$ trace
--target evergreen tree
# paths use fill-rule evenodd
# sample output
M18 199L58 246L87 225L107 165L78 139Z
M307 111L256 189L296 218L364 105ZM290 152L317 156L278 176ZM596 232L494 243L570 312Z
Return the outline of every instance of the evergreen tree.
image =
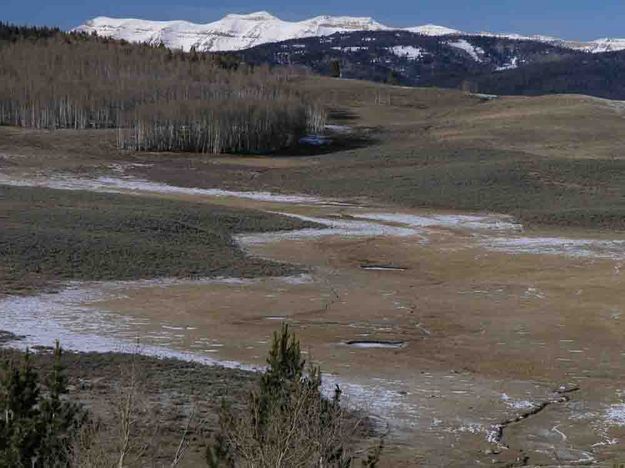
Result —
M36 460L36 450L39 444L37 421L37 405L40 395L37 373L33 369L30 355L27 350L20 368L12 362L2 362L2 374L0 378L0 467L11 467L30 466L32 460Z
M23 467L42 468L68 466L71 449L88 414L80 405L67 401L67 380L61 360L62 356L62 349L57 341L55 349L53 367L51 373L45 380L45 386L40 385L38 373L34 370L30 354L26 352L21 366L17 366L14 361L5 361L2 365L2 372L0 376L0 467L19 468Z
M341 78L342 76L341 66L339 61L337 60L332 60L330 64L330 76L336 78Z
M275 332L267 361L268 367L259 380L258 387L252 393L245 411L238 414L224 404L220 412L220 427L207 450L207 460L209 468L243 466L254 466L260 468L298 466L346 468L352 466L354 459L352 446L354 441L353 425L346 424L347 415L340 405L341 390L337 385L333 399L324 398L321 391L321 373L319 367L310 366L305 373L305 361L301 356L300 344L285 323L279 332ZM371 452L369 458L363 461L363 466L376 466L380 450Z

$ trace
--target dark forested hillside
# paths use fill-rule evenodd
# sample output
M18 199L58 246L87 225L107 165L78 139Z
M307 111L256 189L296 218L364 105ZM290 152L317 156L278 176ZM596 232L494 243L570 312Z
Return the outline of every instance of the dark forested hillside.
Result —
M301 39L263 45L238 53L242 60L254 64L262 63L300 65L325 75L370 80L413 86L434 86L464 89L479 93L532 95L554 93L580 93L609 98L625 99L625 52L593 54L541 42L488 36L464 36L460 35L433 37L402 31L346 32L327 37Z
M27 39L46 39L61 34L61 32L58 28L42 27L20 26L2 22L0 22L0 44L7 41L12 42Z
M625 51L599 54L588 54L578 55L560 60L537 64L531 64L521 68L494 75L486 74L475 78L475 87L481 91L496 94L521 95L534 95L558 93L567 93L584 94L599 97L621 100L625 99Z
M288 146L309 130L314 130L323 124L323 112L309 99L301 94L291 83L293 76L288 70L277 68L240 66L235 62L207 54L175 52L164 48L125 43L83 35L57 33L53 31L3 26L9 41L2 41L0 52L0 124L39 128L117 128L120 147L138 150L222 152L266 152Z

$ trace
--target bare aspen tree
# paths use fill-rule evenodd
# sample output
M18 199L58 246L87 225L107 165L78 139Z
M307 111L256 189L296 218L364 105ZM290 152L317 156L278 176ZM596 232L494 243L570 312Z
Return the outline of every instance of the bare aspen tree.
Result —
M233 152L269 152L293 144L306 133L319 131L325 123L325 111L316 102L298 91L294 82L295 71L287 69L271 69L267 66L233 69L224 67L217 56L197 53L172 52L160 47L124 43L84 36L59 33L54 37L33 41L18 41L0 46L0 124L35 128L56 129L116 128L119 148L140 151L188 151L210 153Z

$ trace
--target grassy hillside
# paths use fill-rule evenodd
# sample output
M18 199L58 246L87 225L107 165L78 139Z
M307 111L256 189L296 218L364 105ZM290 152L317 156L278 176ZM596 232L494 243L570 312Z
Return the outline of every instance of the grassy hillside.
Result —
M151 169L136 169L140 174L183 185L245 184L249 187L346 197L363 196L398 205L502 212L512 214L529 223L625 229L625 120L619 103L580 96L512 97L493 100L456 91L401 88L350 80L310 79L301 84L310 92L317 93L334 111L330 113L334 123L350 126L366 145L307 158L284 159L283 167L266 170L267 159L246 162L247 171L259 170L253 181L242 177L235 160L197 166L192 173L184 170L194 159L184 161L155 158L141 159L145 162L161 161Z
M0 186L0 218L3 227L0 231L0 294L23 292L46 284L52 280L117 280L162 277L250 276L287 274L295 271L292 267L247 257L232 240L232 235L244 232L258 232L289 229L304 226L301 222L269 214L211 206L134 197Z

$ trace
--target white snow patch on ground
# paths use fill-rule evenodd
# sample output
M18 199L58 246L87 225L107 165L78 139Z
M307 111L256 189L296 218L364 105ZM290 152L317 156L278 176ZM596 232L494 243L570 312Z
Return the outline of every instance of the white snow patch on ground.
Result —
M424 53L423 54L423 49L412 46L394 46L387 48L390 52L399 57L404 58L411 60L417 60L423 57Z
M501 71L510 70L518 68L518 66L519 62L518 57L513 57L509 62L503 65L496 68L497 71Z
M165 279L128 282L107 282L69 283L66 288L57 293L47 293L34 296L19 297L13 296L0 300L0 329L8 331L25 338L9 344L20 349L38 346L52 346L55 340L60 340L65 349L78 352L132 352L164 358L174 358L199 362L211 365L217 364L231 368L253 368L230 361L218 361L209 357L190 352L175 350L153 342L168 344L175 343L179 329L165 322L161 326L162 330L141 337L146 342L137 347L138 330L145 322L126 316L103 311L97 308L97 302L122 296L127 287L140 288L181 284L208 284L231 283L244 284L252 282L233 278L225 280L216 279L191 281ZM85 303L96 304L89 306Z
M529 410L534 408L535 404L529 401L525 400L517 400L513 399L504 392L501 397L502 401L509 407L516 410Z
M610 425L617 426L625 426L625 404L620 403L611 405L605 412L604 418L606 422Z
M580 257L610 259L617 259L621 260L625 259L625 240L574 239L555 237L502 237L488 238L484 237L479 243L484 247L496 251L517 254L532 254L563 255L575 257Z
M336 50L349 53L358 52L363 50L367 50L370 48L367 46L353 46L349 47L332 47L333 50Z
M413 215L398 213L364 213L354 215L352 219L310 217L278 212L279 214L317 223L329 229L306 229L295 231L242 235L237 237L240 242L249 244L270 242L283 239L302 239L329 236L362 237L390 236L395 237L417 237L424 242L428 241L427 228L438 227L463 230L475 233L475 245L492 251L514 254L541 254L603 259L625 260L625 240L575 239L556 237L522 237L513 234L522 230L522 226L509 216L492 214L474 215L447 214L443 215ZM127 176L113 177L82 178L68 175L38 176L27 178L12 177L0 172L0 185L39 187L78 191L82 190L103 193L139 193L188 195L210 197L229 197L275 203L318 206L349 206L339 201L304 195L285 195L268 192L247 192L174 186ZM490 234L509 232L508 236Z
M480 47L474 46L464 39L460 39L452 42L446 42L450 46L462 50L472 57L472 59L478 62L482 62L481 56L485 55L484 54L484 50Z
M498 215L425 215L421 216L395 213L369 213L354 216L360 218L400 224L418 228L437 227L458 228L472 230L491 230L500 231L521 230L522 226L514 222L513 217Z
M243 280L236 278L199 280L175 280L169 279L126 282L71 282L61 292L22 297L10 297L0 300L0 330L9 331L24 338L7 345L19 349L32 348L38 346L52 346L58 338L66 350L77 352L112 352L133 353L161 358L169 358L252 371L261 371L263 366L246 365L235 361L218 359L208 356L223 345L207 337L201 338L192 347L199 351L184 351L175 349L176 340L180 338L181 327L161 323L161 331L139 335L142 326L151 322L100 310L97 303L123 296L123 291L129 288L141 288L159 286L165 287L178 284L252 284L261 280ZM368 410L385 419L395 412L402 414L410 413L412 409L404 404L400 395L383 381L364 385L344 381L330 374L323 374L323 391L329 396L333 395L335 387L338 383L345 395L346 403L355 408ZM290 282L294 277L274 278L278 281ZM141 344L137 344L138 336L143 340Z
M331 236L350 237L372 237L381 236L404 237L416 236L425 241L420 230L407 227L395 227L373 222L346 220L305 216L282 212L277 212L274 214L295 218L303 221L307 221L325 226L325 229L319 229L311 228L291 231L287 231L239 235L235 237L238 242L244 245L262 244L282 240L294 240L315 238Z
M352 133L353 130L352 127L344 125L328 124L326 126L325 124L325 129L330 132L337 134L347 134Z
M136 191L146 193L192 195L211 197L230 197L270 202L294 204L320 204L324 203L320 198L303 195L284 195L267 192L243 192L218 189L210 189L174 186L162 183L153 182L128 176L122 177L111 177L83 178L66 175L60 175L44 177L26 178L16 178L0 173L0 184L13 186L36 187L43 187L55 189L79 191L84 190L105 193L123 193Z

